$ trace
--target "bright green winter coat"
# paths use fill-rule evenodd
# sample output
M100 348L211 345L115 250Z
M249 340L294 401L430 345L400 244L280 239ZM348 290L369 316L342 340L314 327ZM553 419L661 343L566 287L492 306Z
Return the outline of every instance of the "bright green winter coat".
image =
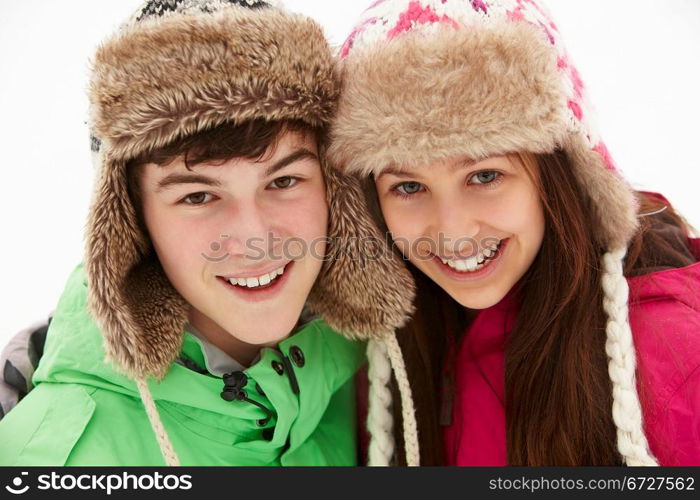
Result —
M182 465L262 465L356 465L357 459L354 375L364 360L363 345L343 338L318 318L279 344L278 349L264 348L258 361L244 372L248 378L244 390L248 398L269 409L269 414L253 403L242 401L225 401L221 395L225 385L221 377L206 372L204 352L197 338L186 331L179 361L172 366L162 382L149 381L149 387L166 430ZM101 334L86 310L87 282L81 265L72 274L56 310L48 332L45 351L33 379L35 387L0 423L0 465L123 465L163 466L164 460L133 380L119 374L105 361Z

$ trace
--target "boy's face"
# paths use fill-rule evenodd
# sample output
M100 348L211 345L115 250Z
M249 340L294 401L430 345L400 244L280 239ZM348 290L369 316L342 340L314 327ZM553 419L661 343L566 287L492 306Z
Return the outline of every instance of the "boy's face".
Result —
M241 158L220 162L198 164L187 170L181 156L165 167L150 163L143 166L140 181L144 220L163 269L173 285L191 306L190 322L211 339L229 346L231 341L255 345L274 345L287 336L297 321L309 293L320 271L325 253L328 215L324 184L315 139L311 133L288 131L281 136L274 151L269 150L260 160Z

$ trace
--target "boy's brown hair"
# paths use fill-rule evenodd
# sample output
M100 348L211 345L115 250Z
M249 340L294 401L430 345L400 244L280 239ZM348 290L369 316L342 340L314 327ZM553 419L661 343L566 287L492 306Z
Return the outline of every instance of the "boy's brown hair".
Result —
M286 132L300 132L304 134L312 134L318 143L322 136L322 130L311 126L299 120L283 121L269 121L262 119L256 119L240 124L229 122L220 125L177 140L161 148L143 153L127 162L126 171L129 193L142 231L147 232L143 218L140 180L142 168L145 164L152 163L165 167L179 157L183 157L186 169L190 170L196 165L213 162L222 163L234 158L243 158L263 161L268 156L273 155L279 141Z

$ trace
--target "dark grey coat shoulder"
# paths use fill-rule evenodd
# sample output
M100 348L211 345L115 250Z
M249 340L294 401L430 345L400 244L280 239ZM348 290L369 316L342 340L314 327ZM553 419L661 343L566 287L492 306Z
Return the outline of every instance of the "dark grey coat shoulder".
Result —
M0 352L0 397L0 420L32 389L32 377L43 352L48 327L53 316L49 314L48 318L37 322L15 334Z

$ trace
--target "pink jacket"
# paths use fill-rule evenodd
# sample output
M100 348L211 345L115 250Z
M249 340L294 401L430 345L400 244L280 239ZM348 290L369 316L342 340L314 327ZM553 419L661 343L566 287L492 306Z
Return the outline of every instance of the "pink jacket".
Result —
M689 266L652 273L628 279L630 290L630 320L637 351L637 379L647 438L652 452L661 465L700 465L700 262ZM454 407L452 424L445 431L446 463L450 465L506 465L506 451L504 399L504 338L511 331L517 312L517 302L509 294L499 304L480 312L463 339L457 354ZM700 260L700 239L690 239L696 260Z

